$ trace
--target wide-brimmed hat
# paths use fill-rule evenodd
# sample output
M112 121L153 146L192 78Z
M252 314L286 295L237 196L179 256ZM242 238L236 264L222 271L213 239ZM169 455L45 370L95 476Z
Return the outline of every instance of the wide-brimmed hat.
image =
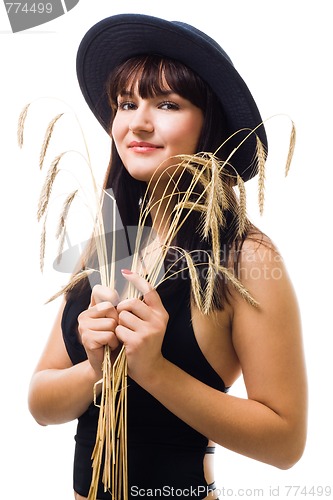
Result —
M111 112L106 90L106 83L111 71L124 61L134 56L146 54L154 54L178 60L196 72L211 88L221 102L227 122L227 137L245 128L245 132L237 134L231 142L233 149L253 129L267 151L267 138L260 114L252 95L244 81L237 71L228 55L214 40L194 27L182 22L170 21L142 14L121 14L109 17L97 23L86 33L79 47L77 57L77 74L82 93L92 111L103 127L109 132ZM230 161L242 178L247 180L255 175L257 171L255 159L256 141L253 133L250 139L247 139Z

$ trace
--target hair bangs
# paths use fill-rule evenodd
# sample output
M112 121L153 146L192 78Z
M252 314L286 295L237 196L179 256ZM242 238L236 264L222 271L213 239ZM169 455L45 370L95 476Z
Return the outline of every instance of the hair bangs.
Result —
M145 99L154 97L171 91L176 93L187 99L204 111L206 103L206 97L205 86L201 78L184 65L181 62L156 55L146 55L144 56L137 56L129 59L119 66L110 76L108 83L108 87L109 99L111 107L115 111L117 107L117 97L125 93L133 94L136 89L141 98Z

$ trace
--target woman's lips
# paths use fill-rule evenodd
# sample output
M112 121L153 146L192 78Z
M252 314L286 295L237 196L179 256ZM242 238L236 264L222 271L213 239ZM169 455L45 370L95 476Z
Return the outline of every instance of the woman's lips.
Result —
M132 141L129 145L129 147L130 149L140 153L141 151L141 153L153 151L162 147L151 143L145 142Z

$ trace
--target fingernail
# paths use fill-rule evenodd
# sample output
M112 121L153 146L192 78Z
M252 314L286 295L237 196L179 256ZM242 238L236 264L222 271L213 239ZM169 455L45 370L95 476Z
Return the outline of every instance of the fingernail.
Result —
M127 269L121 269L121 272L126 275L134 274L133 273L131 270Z

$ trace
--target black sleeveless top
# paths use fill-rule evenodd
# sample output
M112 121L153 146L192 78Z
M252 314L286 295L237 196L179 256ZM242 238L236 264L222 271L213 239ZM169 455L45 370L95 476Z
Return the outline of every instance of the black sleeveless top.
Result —
M159 487L158 497L170 497L177 489L177 498L191 497L204 498L207 494L207 484L204 478L203 461L206 450L208 439L185 423L169 411L158 401L128 377L128 467L129 499L157 496L150 492ZM220 391L226 392L224 382L203 356L195 337L191 322L189 284L188 280L183 280L176 293L164 294L158 289L165 308L169 314L169 320L162 348L163 356L200 381ZM91 454L95 443L99 408L91 404L88 409L78 420L74 461L74 490L81 495L87 497L90 485L92 468ZM74 365L87 359L86 353L77 336L77 317L89 304L91 290L77 300L71 298L67 301L62 320L63 337L69 355ZM111 500L111 494L104 492L102 483L100 483L97 498L103 500Z

